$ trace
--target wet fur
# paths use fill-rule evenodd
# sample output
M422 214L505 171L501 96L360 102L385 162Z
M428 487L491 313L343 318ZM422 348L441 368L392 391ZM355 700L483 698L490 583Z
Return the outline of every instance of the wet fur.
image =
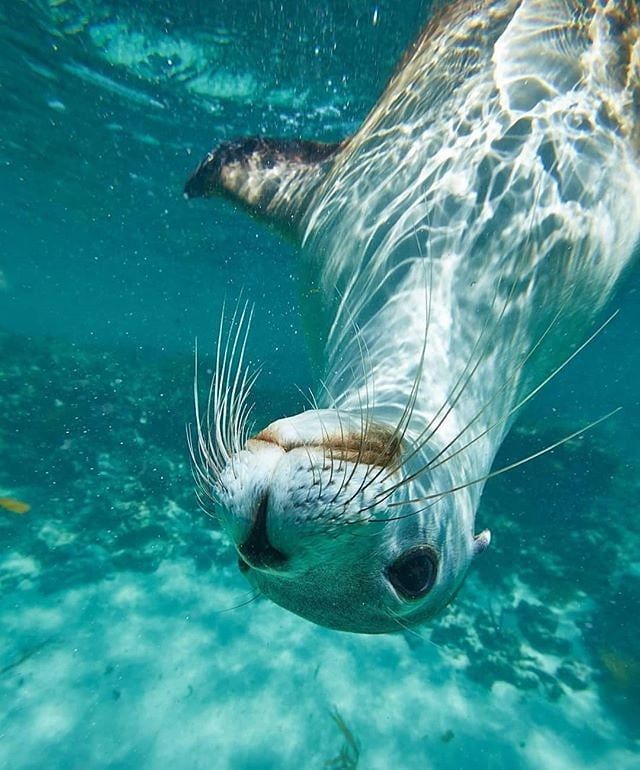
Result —
M226 194L300 238L308 293L321 301L307 308L310 328L323 343L325 377L310 411L276 422L249 440L249 391L254 376L243 368L249 309L237 310L230 328L221 324L215 374L206 417L198 411L191 447L201 495L217 500L222 523L242 556L244 543L253 538L248 577L254 586L283 606L324 625L353 631L386 632L420 623L441 609L458 592L473 556L488 544L488 534L474 539L474 519L485 480L507 469L491 469L495 454L520 409L610 321L593 325L634 256L640 234L639 93L640 28L636 4L621 0L604 4L569 0L480 0L451 4L429 23L359 131L339 145L256 143L223 147L210 153L187 186L188 194ZM385 577L388 565L418 543L439 553L437 582L424 600L409 602L394 594ZM233 156L233 168L225 169L224 158Z

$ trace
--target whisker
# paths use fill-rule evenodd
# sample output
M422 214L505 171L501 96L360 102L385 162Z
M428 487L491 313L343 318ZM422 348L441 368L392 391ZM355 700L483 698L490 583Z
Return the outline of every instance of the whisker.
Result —
M482 415L496 399L500 395L513 383L522 371L527 363L532 357L541 345L556 323L562 313L561 309L554 317L542 334L516 367L510 376L505 379L502 384L484 404L474 416L458 433L454 438L433 457L429 461L429 466L443 454L464 435L464 434ZM500 420L494 424L497 425L504 421ZM505 421L511 413L512 412L508 412ZM470 445L473 442L469 442L466 446Z
M499 293L500 281L498 281L492 302L490 306L486 321L475 343L466 365L450 391L448 396L424 429L414 440L412 450L402 458L404 465L422 451L424 447L436 433L449 415L470 383L473 376L483 361L486 352L489 348L491 334L488 338L486 346L481 352L467 377L464 376L471 364L474 355L484 334L488 327L488 323L491 317L491 311ZM378 497L377 504L383 502L395 492L397 488L415 479L424 471L425 467L401 480L398 485L382 492ZM496 331L506 311L516 285L514 282L507 298L491 332ZM433 428L435 421L445 407L448 402L450 402L449 408ZM455 391L462 382L459 392L453 397Z
M410 393L396 428L385 446L385 454L395 446L400 447L404 440L416 404L423 375L431 316L431 308L433 277L433 261L429 257L429 277L427 281L425 264L426 260L416 233L416 240L421 257L421 263L425 269L425 294L426 298L425 309L425 329L421 354ZM383 483L398 470L394 463L394 467L390 470L382 466L368 479L364 478L363 482L347 502L348 504L385 474L381 481Z
M303 400L310 409L317 410L318 408L317 403L313 395L313 393L310 389L308 394L303 391L301 387L294 383L294 386L301 396L302 396Z
M363 341L356 319L352 318L350 319L354 329L354 334L360 354L360 359L363 370L363 376L365 384L365 391L367 407L363 425L363 412L360 388L358 394L361 438L356 459L352 464L351 471L348 478L345 475L339 488L334 496L328 505L333 505L344 488L348 487L361 463L366 437L369 433L371 423L370 422L368 383L370 376L370 372L367 372L363 347ZM339 411L338 417L341 428L341 437L344 442L344 435Z
M435 647L440 651L444 648L434 642L429 638L423 636L415 630L415 628L410 626L398 615L389 608L385 608L385 614L392 620L405 632L417 638L424 643L430 644Z
M249 598L227 608L219 610L215 610L214 613L216 615L228 613L249 605L256 601L262 594L259 590L256 589L251 592L251 594Z
M491 318L491 312L499 294L500 280L496 283L496 289L486 320L476 341L466 364L442 405L437 411L427 425L424 431L418 436L416 440L420 447L425 446L438 431L455 407L466 390L474 375L484 360L484 356L490 345L491 334L487 339L485 348L481 350L475 363L467 374L476 351L489 325ZM516 285L514 281L509 293L493 327L492 332L497 330L510 303ZM437 420L444 409L444 414ZM458 393L454 396L455 391L459 388ZM450 404L445 411L446 403Z
M444 458L439 462L435 462L451 445L457 441L460 437L492 401L487 402L483 408L463 430L442 450L427 463L427 467L431 469L438 467L466 449L493 429L507 421L513 414L519 410L547 384L554 378L588 345L601 333L618 314L620 310L615 310L590 337L586 340L567 358L523 398L510 409L504 417L494 423L456 451ZM543 336L548 332L549 326ZM532 351L537 347L537 344Z
M234 457L245 444L249 434L249 421L253 407L247 401L262 367L251 371L245 362L249 333L254 311L247 301L241 307L239 299L231 318L231 322L227 324L226 307L223 305L216 343L215 366L208 393L205 415L201 412L198 383L198 371L199 365L197 340L195 345L193 390L195 418L195 426L187 425L187 442L199 503L204 507L206 499L218 503L219 492L224 490L222 475L225 467L230 466L232 474L236 475L233 463Z
M402 478L398 483L378 494L371 504L361 509L359 513L372 509L391 497L397 490L415 480L424 472L437 468L462 452L496 427L505 423L513 414L519 410L575 358L588 345L605 329L618 314L617 309L577 348L568 357L509 410L506 414L468 442L438 462L435 461L468 429L468 425L437 455L411 474ZM585 432L619 410L614 410L577 433ZM537 348L555 322L555 317L533 348ZM493 400L494 395L482 408L470 422L474 422ZM470 484L478 483L492 476L485 476ZM391 503L390 507L413 502L406 501L402 503ZM448 491L455 491L469 485L465 484ZM530 356L531 352L520 365L520 369ZM572 436L564 440L570 440Z
M421 451L436 433L469 385L473 376L483 361L488 350L493 335L489 335L487 342L466 378L465 373L470 365L479 342L488 327L486 322L475 343L466 365L447 398L434 417L414 441L414 446L411 452L403 458L404 465ZM473 418L444 449L440 451L436 458L453 445L509 385L519 376L525 365L541 344L562 313L570 298L567 297L547 328L513 372L492 395ZM390 497L398 488L413 481L430 467L428 462L415 472L405 477L388 490L381 491L377 496L377 505ZM571 360L573 355L565 361L563 366L559 368L546 379L520 404L510 410L503 418L477 437L478 439L494 427L507 422L510 416L537 392ZM524 252L530 247L533 240L533 225L535 213L542 191L542 185L538 185L536 192L536 199L531 211L530 222L522 248ZM493 333L498 329L511 302L517 283L512 281L511 287L500 312L493 327ZM443 416L434 428L430 430L435 418L451 398L462 378L465 378L460 389ZM503 277L501 277L496 286L496 290L487 315L487 322L491 317L491 311L495 303ZM477 439L474 439L465 446L471 445Z
M477 478L463 483L442 491L427 494L418 498L402 501L389 503L388 508L419 503L429 500L437 501L446 496L474 485L485 482L490 479L503 474L527 463L550 452L564 444L594 428L620 411L623 407L619 407L557 441L523 458ZM423 509L412 511L397 517L380 519L374 517L373 521L386 523L392 521L397 521L421 513Z
M392 612L390 608L384 608L385 614L404 632L414 635L422 641L424 641L423 637L412 629L412 628L402 621L399 616Z

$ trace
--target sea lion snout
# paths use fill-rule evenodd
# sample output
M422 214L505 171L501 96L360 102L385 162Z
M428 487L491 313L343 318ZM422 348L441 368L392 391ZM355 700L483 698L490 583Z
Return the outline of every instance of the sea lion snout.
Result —
M279 446L287 452L298 447L312 447L322 450L326 457L332 460L384 467L390 467L398 463L401 453L401 439L393 428L336 410L310 410L295 416L275 421L261 431L251 440L265 442Z
M186 182L183 193L185 198L189 199L199 197L203 197L212 194L216 189L216 182L219 175L219 165L214 162L215 157L213 153L208 153L195 170Z

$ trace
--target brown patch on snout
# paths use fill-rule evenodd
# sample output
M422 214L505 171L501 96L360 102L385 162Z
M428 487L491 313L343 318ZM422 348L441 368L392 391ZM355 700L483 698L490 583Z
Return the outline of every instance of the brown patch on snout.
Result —
M401 453L401 441L394 431L388 428L379 426L369 426L364 434L353 433L327 434L320 443L293 439L283 440L272 428L266 428L254 436L253 439L276 445L282 448L286 452L299 447L306 447L320 449L332 460L341 460L355 463L390 468L398 463Z

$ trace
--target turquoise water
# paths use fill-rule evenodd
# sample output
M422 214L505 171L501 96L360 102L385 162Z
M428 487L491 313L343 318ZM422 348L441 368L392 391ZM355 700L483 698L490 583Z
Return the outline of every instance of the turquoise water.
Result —
M495 538L452 607L419 635L367 637L322 630L264 601L239 607L250 595L222 533L196 507L183 427L192 417L193 343L211 355L222 304L243 295L255 303L261 322L253 327L250 356L266 365L255 389L258 425L304 408L299 390L311 385L296 297L295 248L223 201L183 201L182 185L203 154L220 140L252 134L337 140L353 131L371 107L398 59L429 13L427 2L196 2L65 0L0 1L0 235L0 496L29 504L26 514L0 507L0 767L23 768L455 768L636 768L640 743L640 576L638 337L638 269L628 275L612 305L622 311L602 335L541 393L504 446L501 465L548 445L620 405L623 411L588 434L489 484L478 516Z

